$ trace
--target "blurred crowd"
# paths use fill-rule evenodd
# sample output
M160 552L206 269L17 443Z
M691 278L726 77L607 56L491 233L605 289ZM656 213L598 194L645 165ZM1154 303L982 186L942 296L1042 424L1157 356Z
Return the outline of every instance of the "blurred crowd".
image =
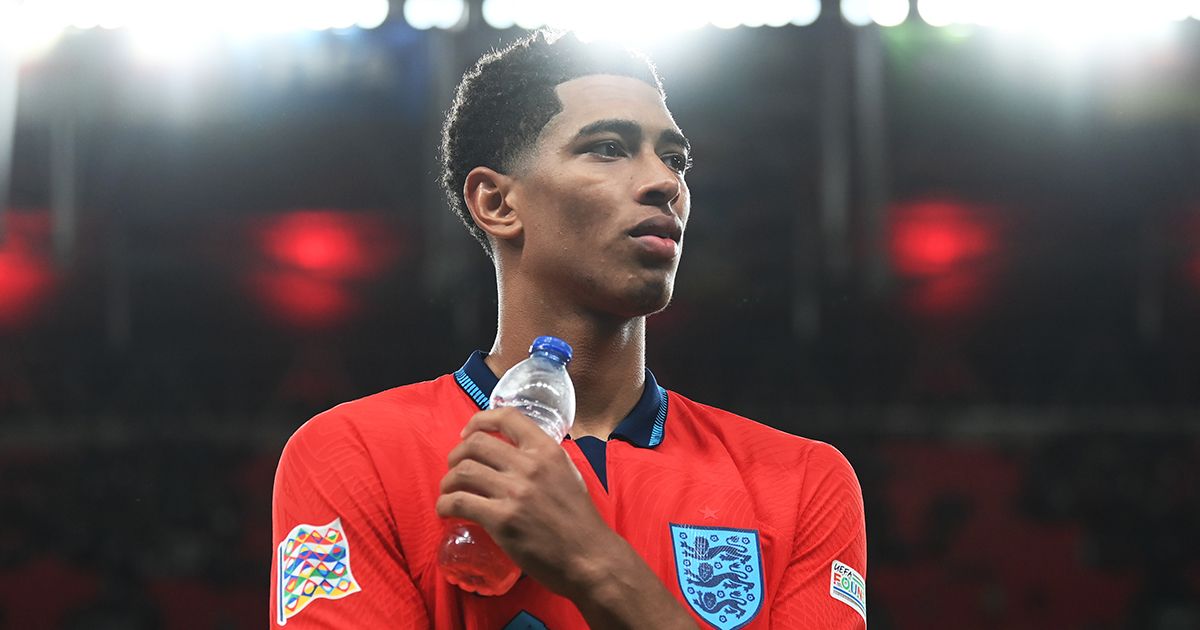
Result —
M872 628L1127 628L1170 630L1200 627L1200 549L1193 543L1200 519L1200 444L1171 438L1129 440L1120 436L1069 436L1048 441L991 443L929 439L886 440L848 436L829 436L853 461L863 486L869 530L869 599ZM206 441L140 440L125 444L3 450L0 454L0 606L0 628L258 628L266 621L270 552L270 489L278 447L256 449Z

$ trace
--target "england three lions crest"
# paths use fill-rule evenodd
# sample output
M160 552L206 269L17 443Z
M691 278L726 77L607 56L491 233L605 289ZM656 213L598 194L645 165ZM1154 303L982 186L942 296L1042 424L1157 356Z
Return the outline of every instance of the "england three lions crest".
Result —
M695 613L718 630L733 630L747 625L759 612L763 598L763 583L761 557L757 530L672 524L670 528L678 581L686 601Z

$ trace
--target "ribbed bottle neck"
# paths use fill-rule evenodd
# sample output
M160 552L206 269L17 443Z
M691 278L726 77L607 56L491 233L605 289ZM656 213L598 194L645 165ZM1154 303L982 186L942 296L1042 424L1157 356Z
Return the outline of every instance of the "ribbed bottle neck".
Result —
M542 357L550 360L565 367L568 363L568 359L560 353L550 350L536 350L529 355L532 357Z

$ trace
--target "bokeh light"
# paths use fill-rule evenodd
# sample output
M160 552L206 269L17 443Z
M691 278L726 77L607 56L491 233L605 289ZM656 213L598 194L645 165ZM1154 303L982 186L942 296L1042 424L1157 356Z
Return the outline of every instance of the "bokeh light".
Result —
M48 254L50 226L48 211L8 210L3 213L4 227L4 238L0 243L0 330L20 330L33 322L51 295L56 282L56 274Z

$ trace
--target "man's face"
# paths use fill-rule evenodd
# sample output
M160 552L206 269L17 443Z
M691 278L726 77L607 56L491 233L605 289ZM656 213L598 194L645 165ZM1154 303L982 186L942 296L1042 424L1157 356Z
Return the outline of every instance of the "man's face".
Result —
M688 145L655 88L635 78L609 75L593 75L562 83L555 89L564 108L543 129L528 160L518 169L509 201L524 225L521 271L532 275L540 286L554 287L555 294L591 310L629 318L662 310L670 300L691 200L683 175L688 163Z

